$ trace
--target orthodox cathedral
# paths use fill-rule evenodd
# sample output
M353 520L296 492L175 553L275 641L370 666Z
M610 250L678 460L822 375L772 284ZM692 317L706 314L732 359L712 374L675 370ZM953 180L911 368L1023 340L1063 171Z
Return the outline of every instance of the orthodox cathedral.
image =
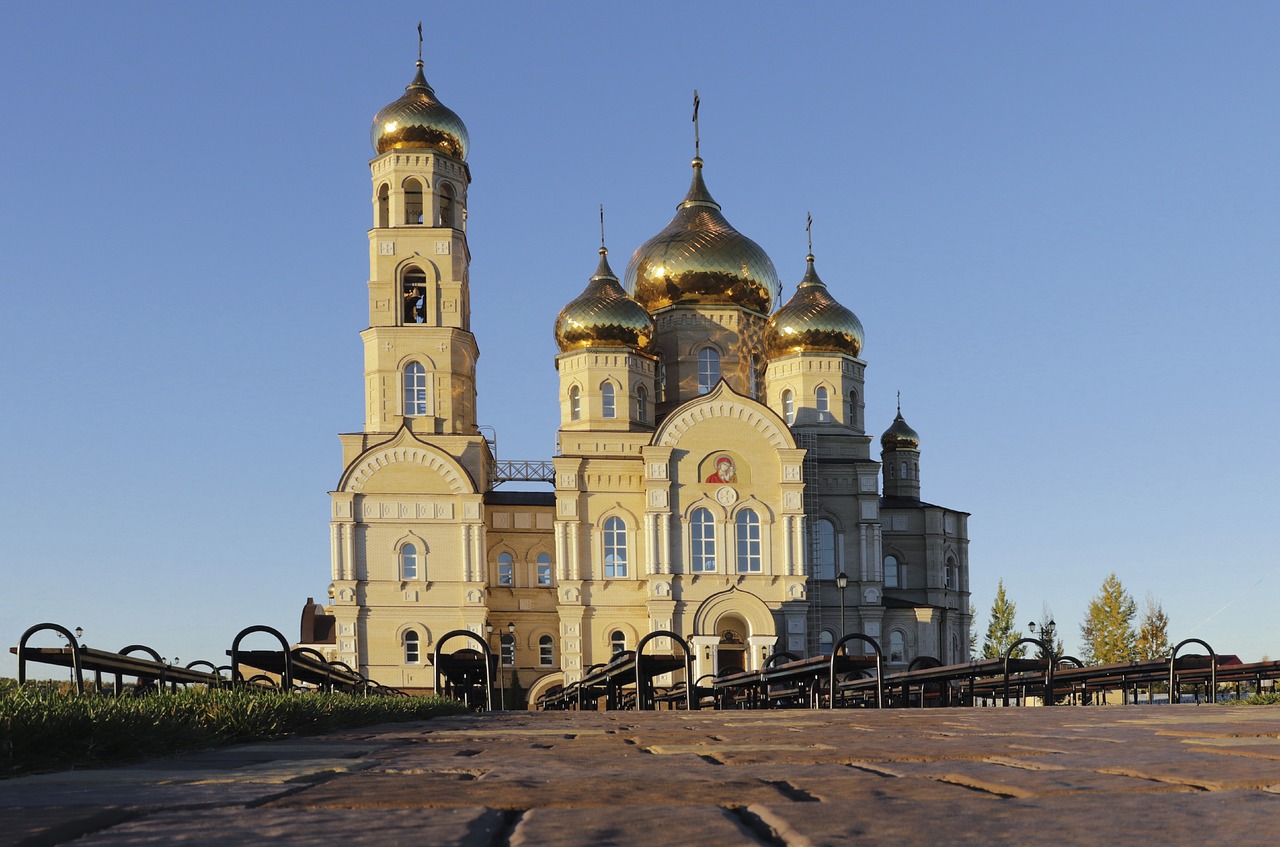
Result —
M686 634L695 654L696 676L729 668L757 669L777 650L805 656L829 652L842 633L864 633L880 642L891 668L927 655L948 664L968 660L969 608L967 513L921 500L920 438L897 411L873 459L864 411L864 327L820 278L814 256L808 255L793 297L783 304L775 265L756 243L732 227L704 181L702 158L693 158L690 186L670 222L634 252L620 280L601 247L595 272L549 323L558 346L559 449L551 461L500 461L477 424L475 378L481 340L470 332L467 129L427 84L421 59L405 94L376 113L372 128L369 326L364 331L364 429L341 436L343 469L331 498L332 580L329 605L307 604L301 641L387 685L425 692L433 686L432 649L445 632L468 629L498 653L505 687L523 689L530 700L662 629ZM546 491L502 490L513 480L544 482ZM474 646L454 639L448 650Z

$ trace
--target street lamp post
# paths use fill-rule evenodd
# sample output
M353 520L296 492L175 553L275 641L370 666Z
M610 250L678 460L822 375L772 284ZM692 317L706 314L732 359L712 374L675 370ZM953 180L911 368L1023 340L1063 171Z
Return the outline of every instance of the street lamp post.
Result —
M510 665L514 670L515 664L515 639L516 625L512 622L507 623L507 630L511 646L511 660ZM505 693L505 676L504 678L504 685L502 694L503 698L503 709L506 710Z
M497 665L497 671L500 690L500 694L498 710L505 710L505 688L502 664L502 644L500 635L499 642L499 649L497 655L498 660ZM486 621L485 628L487 637L487 641L491 642L491 638L494 628L490 623Z
M840 639L844 638L846 634L845 591L849 580L847 574L842 571L836 576L835 580L840 596Z

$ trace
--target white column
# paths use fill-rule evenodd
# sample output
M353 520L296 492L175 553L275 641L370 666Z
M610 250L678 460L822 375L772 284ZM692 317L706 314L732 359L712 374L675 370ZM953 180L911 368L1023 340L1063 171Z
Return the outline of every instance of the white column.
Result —
M343 538L345 579L352 580L356 579L355 568L355 548L354 539L356 526L353 524L343 524L341 527Z
M553 526L554 530L554 551L556 567L556 576L557 580L563 580L568 578L567 573L567 560L565 546L565 538L564 525L561 521L556 521Z
M783 515L783 539L784 567L786 575L795 575L794 565L793 526L794 517L790 515Z
M870 560L868 556L868 547L869 541L867 524L859 524L859 547L861 579L867 581L874 579L874 571L870 565Z
M656 526L656 515L646 512L643 518L644 524L645 562L646 574L651 575L658 573L657 563L658 543L658 538Z
M580 555L579 532L579 522L574 522L569 525L569 548L570 574L572 579L580 580L584 578L581 568Z

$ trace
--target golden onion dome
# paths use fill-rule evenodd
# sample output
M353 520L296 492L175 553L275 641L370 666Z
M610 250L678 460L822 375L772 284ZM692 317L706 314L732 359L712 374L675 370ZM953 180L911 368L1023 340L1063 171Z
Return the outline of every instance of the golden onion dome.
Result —
M770 318L765 330L764 341L767 356L774 357L795 353L830 352L859 357L864 341L864 330L856 315L834 299L816 272L814 255L806 256L807 270L793 297Z
M384 107L374 116L370 139L378 156L392 149L432 150L465 160L469 145L469 137L465 126L457 114L440 102L425 79L423 62L419 58L414 79L406 88L403 96Z
M694 158L692 185L669 224L637 249L630 260L625 277L625 290L649 312L675 305L728 305L741 307L766 315L772 310L781 290L776 270L768 255L753 241L735 230L726 220L704 184L701 158Z
M607 261L607 248L601 247L599 265L583 293L564 307L558 315L555 325L555 338L561 352L589 348L626 347L642 352L649 348L654 334L654 321L647 311L623 290Z
M881 437L881 443L882 451L903 450L919 450L920 438L917 432L906 423L903 417L899 406L897 415L889 428Z

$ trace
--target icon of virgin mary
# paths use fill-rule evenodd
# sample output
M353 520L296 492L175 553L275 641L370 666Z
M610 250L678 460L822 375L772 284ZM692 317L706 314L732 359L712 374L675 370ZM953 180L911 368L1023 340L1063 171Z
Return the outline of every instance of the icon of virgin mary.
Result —
M719 484L733 484L736 479L736 469L733 461L728 455L721 455L715 459L715 472L710 475L706 478L705 482Z

